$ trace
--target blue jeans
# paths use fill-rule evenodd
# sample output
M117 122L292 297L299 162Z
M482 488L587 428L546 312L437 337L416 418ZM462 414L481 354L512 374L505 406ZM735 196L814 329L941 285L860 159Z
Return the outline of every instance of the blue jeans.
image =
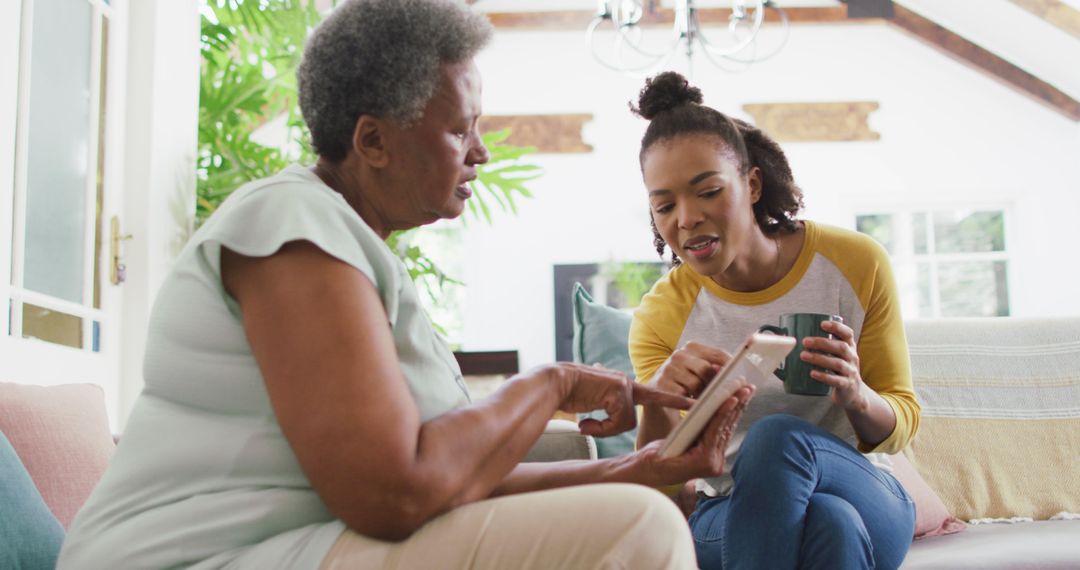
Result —
M822 429L794 416L774 415L761 419L751 427L741 446L732 473L734 485L729 497L707 498L699 501L690 521L700 568L707 570L776 569L816 569L897 568L903 560L912 541L916 512L911 498L893 476L878 469L849 444Z

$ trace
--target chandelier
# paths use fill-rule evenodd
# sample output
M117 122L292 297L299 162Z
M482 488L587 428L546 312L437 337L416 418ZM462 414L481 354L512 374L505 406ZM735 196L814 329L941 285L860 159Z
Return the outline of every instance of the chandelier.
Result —
M677 53L684 52L687 61L688 71L692 74L694 55L700 54L713 65L727 71L740 71L752 63L772 57L782 49L787 40L789 23L786 13L772 0L732 0L726 31L710 28L713 39L707 38L699 23L698 13L693 0L676 0L673 10L674 26L670 37L666 40L659 40L653 35L646 34L642 27L643 19L657 21L657 0L599 0L598 11L586 30L586 43L593 57L605 67L631 75L650 74L666 67ZM765 50L759 50L758 35L764 21L766 8L777 12L783 31L782 40ZM602 29L613 32L609 42L599 33Z

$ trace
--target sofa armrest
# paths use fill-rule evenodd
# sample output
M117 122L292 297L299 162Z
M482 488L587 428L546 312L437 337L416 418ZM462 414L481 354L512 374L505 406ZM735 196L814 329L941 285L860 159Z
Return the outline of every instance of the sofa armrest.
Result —
M549 421L545 431L522 460L524 462L547 462L574 459L597 459L597 451L594 438L580 433L577 424L571 421L554 419Z

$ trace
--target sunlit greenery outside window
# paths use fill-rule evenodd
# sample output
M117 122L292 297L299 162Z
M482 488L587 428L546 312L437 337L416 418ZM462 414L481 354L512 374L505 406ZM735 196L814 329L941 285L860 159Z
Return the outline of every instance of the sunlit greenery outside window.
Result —
M461 344L464 335L465 291L463 279L465 272L465 253L464 249L465 227L456 221L445 221L404 233L398 239L399 248L417 248L438 271L417 272L412 278L417 283L422 302L430 318L449 343L456 348Z
M918 209L869 212L856 215L856 230L871 236L884 246L891 257L900 293L903 313L906 318L975 317L1008 316L1010 312L1009 285L1009 254L1006 241L1006 209Z
M273 175L292 163L312 164L315 159L297 103L296 70L307 34L326 16L320 9L330 9L338 1L314 2L303 0L202 0L201 5L201 57L199 147L197 160L196 225L203 223L232 192L249 181ZM543 173L539 165L528 163L535 148L506 144L510 130L484 132L482 137L491 159L477 168L477 179L471 183L474 193L458 225L439 224L439 230L428 227L390 234L387 243L400 257L421 291L421 300L437 328L453 340L461 335L464 296L459 278L464 268L461 224L471 220L492 224L500 212L516 214L519 199L532 197L526 186Z

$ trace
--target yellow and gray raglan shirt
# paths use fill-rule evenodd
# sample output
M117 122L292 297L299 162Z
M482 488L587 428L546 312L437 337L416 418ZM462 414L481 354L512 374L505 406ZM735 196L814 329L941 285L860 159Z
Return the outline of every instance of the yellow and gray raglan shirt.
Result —
M891 463L880 454L895 454L906 446L918 429L920 409L913 392L907 346L896 287L886 251L869 237L859 233L806 221L804 246L792 269L777 283L762 291L738 292L725 289L683 263L664 276L643 299L635 313L630 331L629 350L637 380L647 383L675 349L693 341L734 352L751 332L766 324L778 324L781 314L799 312L839 314L854 331L863 381L883 397L896 413L896 427L890 436L875 447L858 440L843 410L827 397L792 395L784 392L782 382L773 375L765 379L747 408L728 447L724 476L708 480L708 494L730 493L730 470L748 428L764 416L781 413L798 416L852 443L877 466L889 470Z

